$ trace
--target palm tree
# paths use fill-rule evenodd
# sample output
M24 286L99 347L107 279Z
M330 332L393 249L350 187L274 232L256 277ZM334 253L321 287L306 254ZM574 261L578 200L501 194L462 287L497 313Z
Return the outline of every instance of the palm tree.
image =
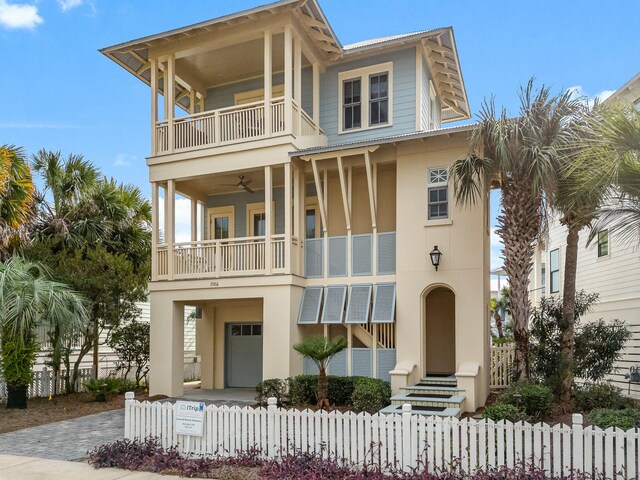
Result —
M37 349L34 331L40 325L54 326L64 332L82 328L88 319L88 313L85 306L83 297L65 285L52 280L47 269L40 264L27 261L17 255L0 265L0 337L2 357L0 364L8 389L7 408L27 408L27 390L33 376L32 370Z
M338 353L347 347L347 340L341 336L329 339L322 335L315 335L304 338L301 342L294 345L293 348L304 357L310 359L315 363L319 370L318 381L318 408L329 407L328 394L328 380L326 370L331 359Z
M560 150L567 141L568 131L565 120L577 107L578 102L568 93L553 97L548 87L544 86L535 91L533 79L520 91L520 110L518 118L509 118L505 110L497 115L493 100L484 103L480 115L480 121L473 132L470 141L471 152L452 166L452 174L456 199L459 204L470 205L485 197L489 188L499 188L502 194L501 211L497 218L497 232L503 243L504 268L509 278L511 309L519 380L527 380L529 375L528 362L529 277L533 264L534 245L540 237L546 223L546 202L545 191L552 188L555 179L556 163Z
M34 219L33 210L35 199L35 188L28 163L22 149L9 145L1 145L0 150L0 257L6 258L26 240L29 223Z

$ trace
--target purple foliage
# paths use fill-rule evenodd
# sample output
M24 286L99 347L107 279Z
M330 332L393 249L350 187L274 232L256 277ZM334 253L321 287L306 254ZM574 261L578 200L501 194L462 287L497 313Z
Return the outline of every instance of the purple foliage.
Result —
M589 480L589 475L576 473L565 476L548 477L541 469L521 466L514 468L502 467L481 471L466 476L456 464L447 469L427 473L422 467L410 472L400 472L390 468L369 462L359 466L349 466L324 452L316 453L299 452L294 454L287 454L275 459L266 459L260 450L254 449L247 452L239 452L233 457L190 458L181 456L175 447L164 449L156 438L149 438L143 442L124 440L101 446L89 453L89 463L96 468L114 467L132 470L140 470L179 475L185 477L214 478L221 470L238 469L240 476L234 478L248 478L241 471L249 469L254 477L266 480L438 480L455 480L463 478L470 480Z

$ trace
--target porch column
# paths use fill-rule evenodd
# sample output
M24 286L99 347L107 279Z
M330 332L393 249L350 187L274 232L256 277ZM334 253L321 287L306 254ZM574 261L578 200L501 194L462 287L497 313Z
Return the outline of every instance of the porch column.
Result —
M265 136L270 137L272 133L271 106L272 92L272 34L270 30L266 30L264 33L264 132Z
M270 275L272 268L272 257L271 253L272 249L272 220L273 216L272 205L273 198L272 185L272 167L269 165L265 167L265 171L264 175L265 179L265 251L264 255L265 267L265 275Z
M301 43L299 37L294 38L294 99L297 106L297 111L295 114L297 118L296 120L297 128L293 135L302 135L302 109L301 94L302 90L301 86L302 76L302 70L301 66L302 62L301 47Z
M174 150L174 130L173 125L174 121L175 83L175 55L172 54L167 57L167 73L165 76L165 109L167 114L166 118L168 131L167 135L168 137L168 150L171 154Z
M200 208L201 206L200 217L200 241L204 241L206 238L205 228L206 214L205 203L203 202L199 202Z
M291 163L284 163L284 226L285 230L284 247L284 263L285 274L291 274L291 267L292 260L291 256L292 234L292 188L291 167Z
M286 133L293 134L292 99L292 51L293 47L292 42L292 29L291 25L286 25L284 31L284 102L285 130Z
M165 292L150 292L150 362L152 366L150 373L150 395L162 394L172 397L181 396L183 392L184 360L184 305L175 301Z
M316 134L319 135L320 133L320 63L313 63L312 71L313 73L313 113L312 113L315 126Z
M195 243L198 239L197 231L198 225L198 220L197 209L198 203L196 199L192 197L190 201L191 205L191 241Z
M196 113L196 92L192 87L189 92L189 111L190 115L192 115Z
M296 274L301 275L300 251L304 241L304 236L302 233L304 228L301 223L301 192L300 169L294 166L293 171L293 236L296 240L293 258L292 261L292 271Z
M157 155L157 143L156 127L158 119L158 91L157 87L158 83L158 68L156 59L152 58L150 61L150 73L151 95L151 149L152 155Z
M158 210L159 206L159 202L158 189L159 187L157 182L152 182L151 186L152 194L152 206L151 210L152 218L152 238L151 242L152 249L151 253L152 259L151 281L157 281L158 270L157 255L158 240L159 220L159 214Z
M173 280L174 272L174 254L175 232L175 180L172 179L167 181L167 186L165 194L165 220L164 224L165 232L165 241L167 244L167 271L169 280Z

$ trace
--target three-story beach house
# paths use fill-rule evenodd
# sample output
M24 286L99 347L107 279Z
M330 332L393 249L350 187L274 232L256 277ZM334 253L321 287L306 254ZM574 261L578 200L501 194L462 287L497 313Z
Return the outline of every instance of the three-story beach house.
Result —
M200 307L202 314L197 323L197 349L202 359L202 388L252 387L262 380L314 371L291 346L308 334L345 335L349 347L331 362L331 375L365 375L390 380L395 393L425 377L445 379L459 395L462 410L475 410L488 396L489 199L467 209L454 204L447 168L466 152L470 127L441 128L444 123L469 118L469 107L452 29L448 27L342 45L315 0L284 0L271 4L105 48L101 52L151 87L151 153L147 160L153 195L153 253L151 290L151 393L178 396L182 393L184 306ZM191 239L178 242L175 232L177 194L191 200ZM437 269L432 262L431 251L441 252Z

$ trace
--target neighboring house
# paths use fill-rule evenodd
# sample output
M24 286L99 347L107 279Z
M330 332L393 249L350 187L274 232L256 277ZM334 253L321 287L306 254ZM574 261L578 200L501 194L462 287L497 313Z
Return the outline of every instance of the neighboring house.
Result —
M349 348L332 361L330 374L363 375L391 380L394 393L428 375L463 391L458 402L467 411L483 405L488 393L489 323L489 198L470 209L455 206L447 168L465 153L471 126L441 128L441 123L468 119L469 106L451 27L388 37L342 46L315 0L286 0L106 48L101 52L151 87L151 154L147 161L152 188L153 218L153 258L151 290L151 394L181 395L185 305L201 307L203 317L197 321L197 352L202 358L202 388L251 387L264 378L283 378L312 370L291 346L308 334L345 335ZM176 195L191 199L191 241L176 241ZM437 272L429 257L435 245L443 253Z
M626 390L629 386L625 374L629 373L629 367L640 363L637 352L640 345L640 255L636 243L623 241L614 233L610 235L607 229L597 232L597 236L589 246L586 245L589 234L586 228L580 234L576 287L578 291L582 290L599 293L599 301L591 313L585 315L583 321L596 320L601 318L607 321L618 319L627 323L633 334L633 339L628 342L622 359L618 364L619 370L610 377L618 386ZM531 276L531 301L536 305L544 295L561 295L563 290L563 278L567 230L555 219L550 222L548 236L544 249L539 249L536 254L534 269ZM638 105L640 101L640 73L608 98L605 103L616 103ZM640 395L640 385L631 385L631 390Z

